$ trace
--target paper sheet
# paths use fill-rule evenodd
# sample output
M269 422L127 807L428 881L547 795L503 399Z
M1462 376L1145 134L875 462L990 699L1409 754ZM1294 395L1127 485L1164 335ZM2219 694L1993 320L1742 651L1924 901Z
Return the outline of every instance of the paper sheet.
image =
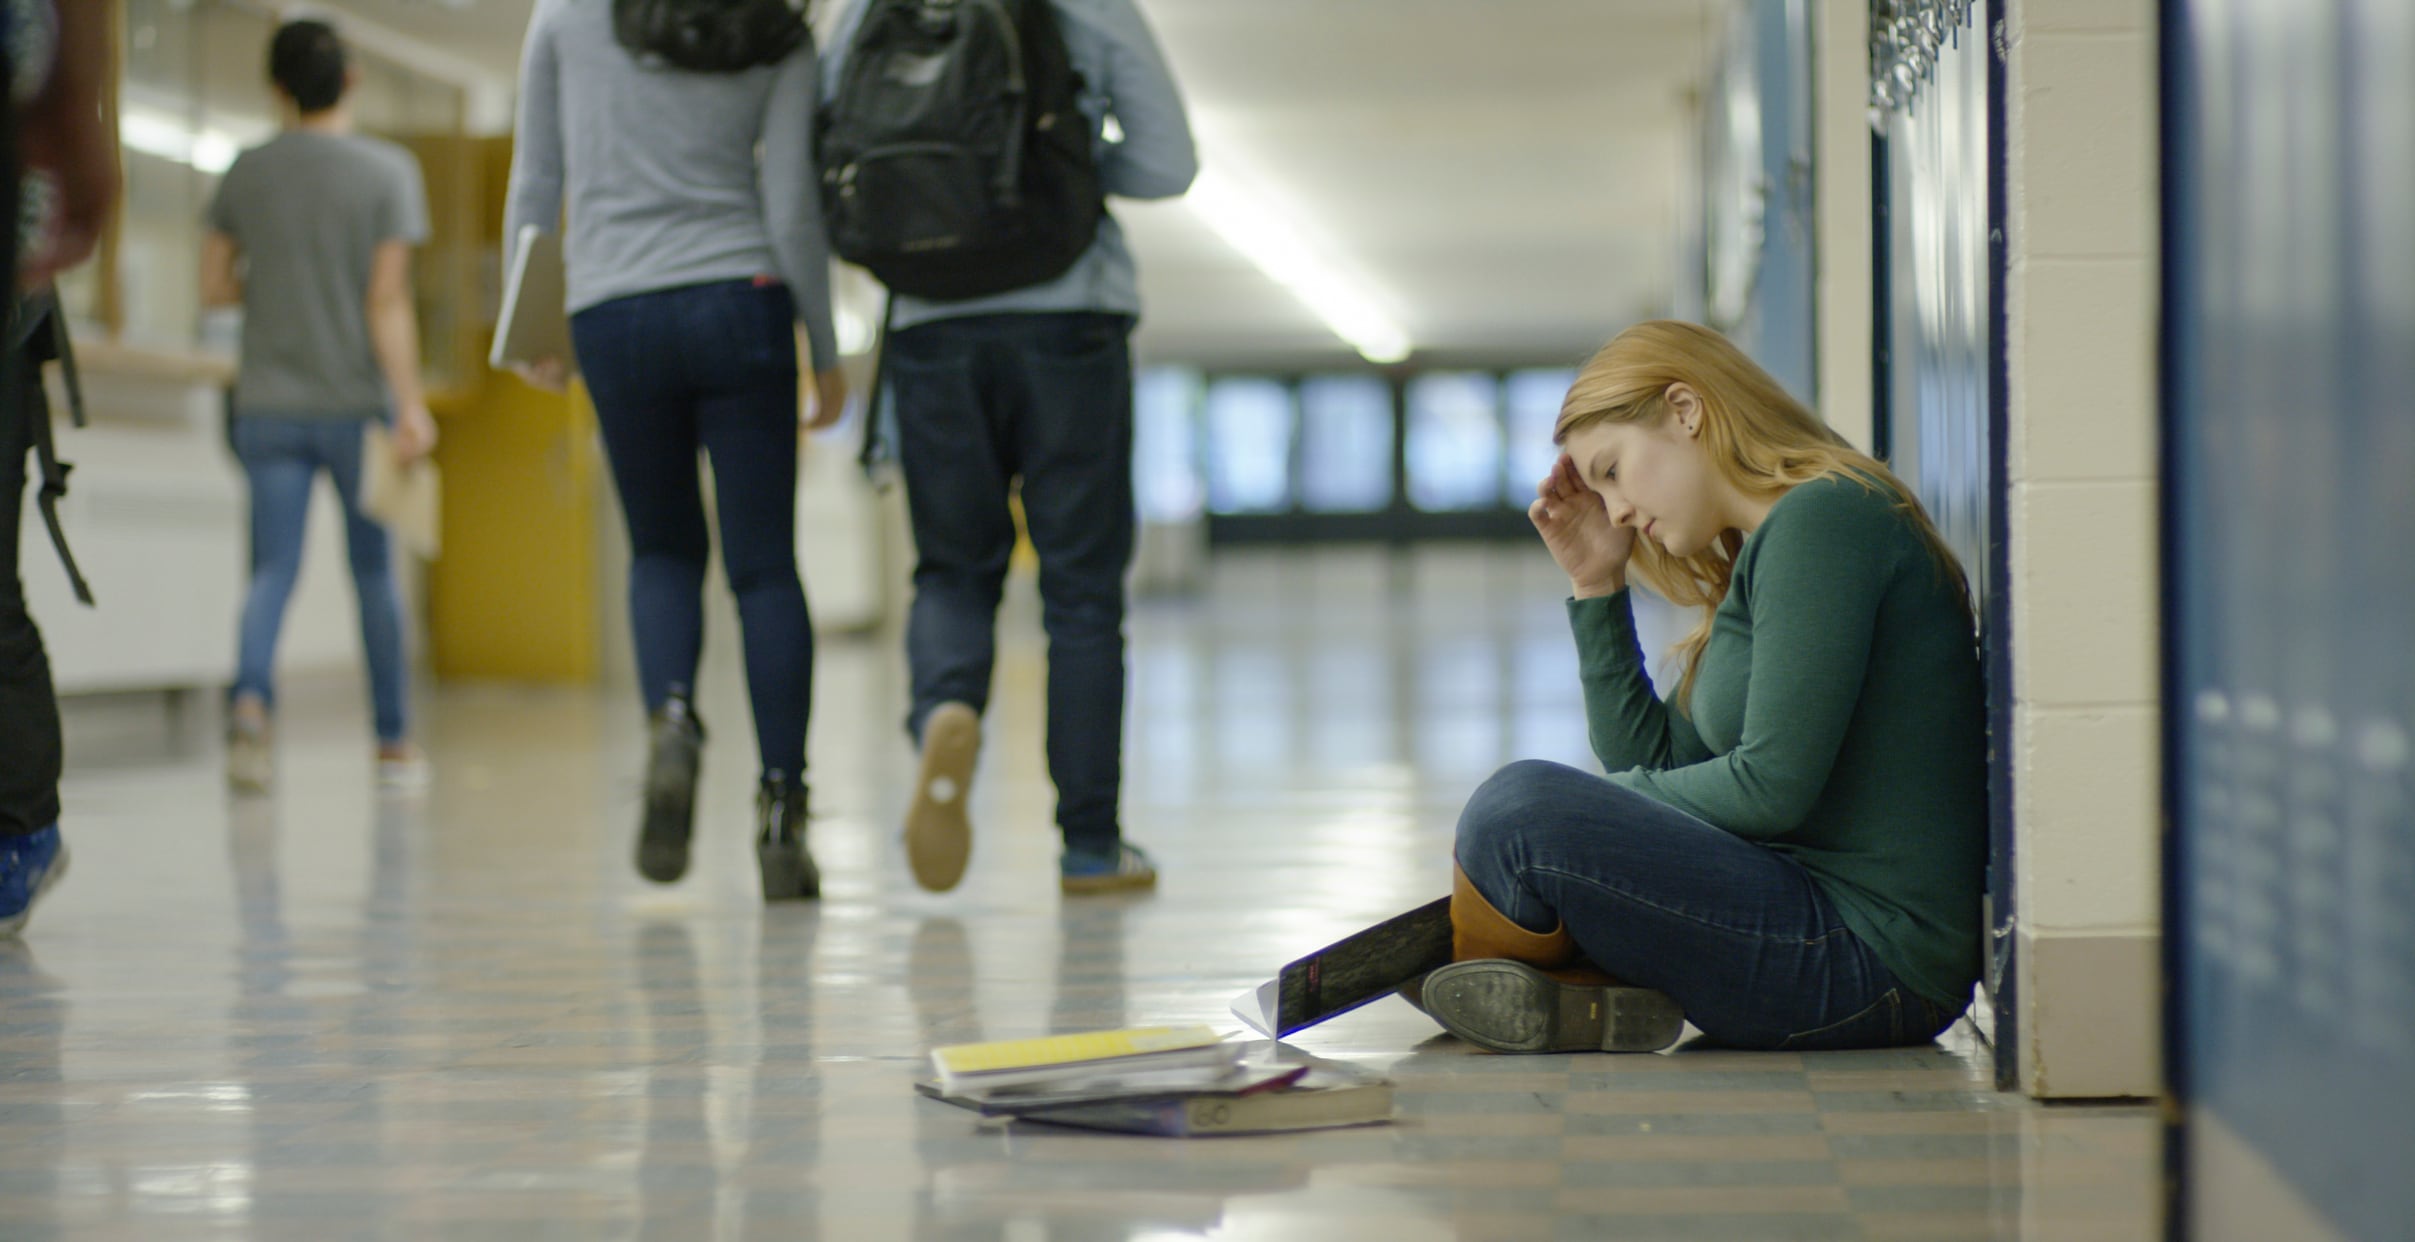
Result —
M359 503L362 513L388 528L404 548L423 559L435 559L441 552L441 481L433 460L423 457L405 466L396 464L390 431L382 424L370 423L363 437L362 485Z

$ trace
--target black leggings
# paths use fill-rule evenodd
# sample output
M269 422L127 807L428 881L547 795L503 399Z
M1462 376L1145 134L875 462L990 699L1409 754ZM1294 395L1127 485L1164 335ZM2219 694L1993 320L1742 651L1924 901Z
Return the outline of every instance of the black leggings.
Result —
M23 499L27 478L32 418L48 416L37 394L29 389L37 372L29 361L16 371L17 378L0 397L0 836L23 835L53 825L59 817L58 785L62 762L60 723L47 654L26 605L20 571Z
M47 416L30 385L38 373L28 361L17 368L0 367L0 836L23 835L54 824L59 814L57 787L62 764L59 720L46 652L25 605L19 568L22 513L32 418ZM13 58L0 54L0 205L7 204L0 245L0 298L14 298L17 249L17 122L9 82ZM0 316L0 350L13 348L16 324L14 315ZM0 13L0 53L12 43L5 13Z

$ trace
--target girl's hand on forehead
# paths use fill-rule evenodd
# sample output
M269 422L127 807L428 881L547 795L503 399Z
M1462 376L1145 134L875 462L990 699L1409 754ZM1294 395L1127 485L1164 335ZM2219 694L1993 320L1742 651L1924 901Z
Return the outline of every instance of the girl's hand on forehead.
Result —
M1551 470L1538 486L1538 496L1548 500L1566 500L1585 490L1586 486L1578 474L1571 458L1563 452L1555 461Z
M1610 593L1624 586L1624 570L1633 549L1634 531L1611 522L1604 499L1584 484L1571 458L1562 453L1547 476L1537 484L1537 499L1529 506L1528 515L1555 561L1570 575L1573 596L1581 597Z

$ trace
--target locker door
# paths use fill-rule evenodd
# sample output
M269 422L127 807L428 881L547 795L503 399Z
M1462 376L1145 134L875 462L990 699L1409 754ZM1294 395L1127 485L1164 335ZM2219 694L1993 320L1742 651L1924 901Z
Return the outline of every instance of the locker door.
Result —
M2405 1239L2415 1211L2415 765L2415 255L2415 8L2388 0L2170 0L2165 9L2165 338L2167 810L2168 1063L2182 1104L2173 1131L2172 1237Z
M1874 45L1874 107L1883 125L1874 143L1878 322L1882 326L1876 378L1881 400L1875 439L1892 466L1915 490L1965 567L1980 612L1990 689L1991 767L1991 854L1985 987L1994 1003L1996 1048L2018 1048L2012 955L2015 907L2009 734L2011 700L2004 413L2002 59L1985 33L2001 15L2001 5L1932 0L1924 6L1941 35L1908 41L1889 28ZM2013 1087L2018 1057L1999 1053L1998 1084Z

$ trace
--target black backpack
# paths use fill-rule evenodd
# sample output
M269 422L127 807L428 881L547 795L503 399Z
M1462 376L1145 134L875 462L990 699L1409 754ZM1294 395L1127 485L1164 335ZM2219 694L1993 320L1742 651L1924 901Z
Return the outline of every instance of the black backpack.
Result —
M835 254L867 269L895 293L940 301L978 297L1042 283L1063 273L1090 246L1105 210L1090 124L1075 103L1083 81L1073 69L1050 0L869 0L834 96L819 118L818 152L826 223Z
M810 33L801 10L782 0L613 0L615 40L636 57L693 72L730 73L778 63L806 42Z

